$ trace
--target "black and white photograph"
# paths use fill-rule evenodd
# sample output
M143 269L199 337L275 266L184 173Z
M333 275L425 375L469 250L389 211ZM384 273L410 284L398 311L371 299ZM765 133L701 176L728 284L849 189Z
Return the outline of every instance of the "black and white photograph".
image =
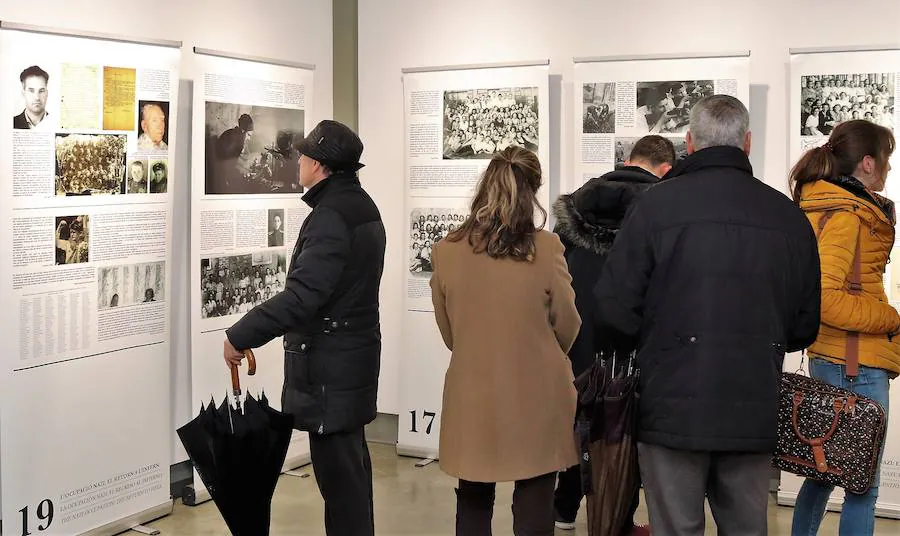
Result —
M590 83L583 85L583 134L613 134L616 130L615 114L616 110L616 83Z
M269 247L284 247L284 209L268 209L268 238L267 243Z
M517 87L513 88L459 90L444 92L443 121L443 159L490 159L492 155L513 144L537 152L539 145L538 87Z
M713 95L715 91L715 84L713 80L695 80L689 81L637 82L636 113L636 121L639 128L645 126L648 133L655 134L677 133L682 134L688 131L690 112L694 104L704 97Z
M90 226L89 215L73 216L55 217L55 265L62 265L86 263L90 261L89 251L90 247Z
M617 137L615 140L615 169L621 169L629 158L634 146L641 137ZM683 159L687 156L687 147L685 137L667 137L674 145L676 156L676 161Z
M137 146L139 151L159 152L168 150L169 116L169 103L162 101L146 101L140 100L138 104L138 112L139 116Z
M105 267L98 268L98 309L102 310L117 307L123 307L165 301L165 261Z
M409 271L413 274L430 274L433 270L431 260L431 252L436 243L445 238L465 222L468 213L464 209L424 208L411 211L410 220Z
M829 136L834 128L842 122L859 119L870 121L893 130L894 125L895 81L895 73L864 73L860 74L810 75L801 77L801 110L800 127L802 136Z
M149 192L154 194L167 193L168 165L168 160L152 160L149 162L150 178Z
M55 188L57 196L112 194L125 193L126 162L126 135L96 134L56 134Z
M203 303L201 311L202 318L215 318L245 313L284 290L287 266L286 261L286 252L282 249L239 255L201 259L201 296Z
M272 194L301 193L303 189L298 182L299 156L294 145L304 137L305 110L213 102L206 102L205 194Z
M13 118L13 128L21 130L33 129L38 130L51 131L55 129L53 123L57 121L58 111L58 91L53 100L49 98L53 90L51 83L51 74L47 71L48 65L30 65L17 72L16 92L10 92L10 95L20 95L21 99L17 105L16 109L18 113ZM53 78L55 83L58 74L54 74ZM52 106L54 108L53 112L49 111Z
M149 164L147 160L135 159L129 162L127 169L126 194L144 194L148 192L148 172Z

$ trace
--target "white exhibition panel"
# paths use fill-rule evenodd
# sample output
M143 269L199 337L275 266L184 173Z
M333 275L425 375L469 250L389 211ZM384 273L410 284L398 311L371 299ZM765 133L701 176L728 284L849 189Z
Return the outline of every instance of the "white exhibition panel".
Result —
M406 169L404 217L406 229L402 250L405 282L402 327L403 334L400 373L398 452L407 455L437 458L444 377L450 357L435 323L430 290L430 248L433 240L464 221L474 189L496 146L488 147L485 140L469 143L454 133L452 127L466 122L475 109L502 110L504 126L510 126L521 136L518 141L537 153L544 171L544 182L538 196L542 205L548 209L550 196L550 134L548 66L545 61L501 66L474 66L408 70L403 76ZM481 132L472 119L471 132Z
M28 31L9 25L0 30L0 73L9 90L0 93L0 113L5 119L0 135L0 190L0 242L5 253L0 264L1 323L4 327L0 392L0 456L2 460L3 534L73 535L99 530L119 531L170 509L170 447L172 439L170 376L170 311L172 187L182 178L173 173L180 43L128 42ZM45 94L47 116L33 129L14 129L10 120L25 108L19 73L35 64L50 75Z
M889 99L882 96L878 99L889 108L889 114L882 119L883 124L892 128L897 136L898 114L898 81L900 77L900 49L896 50L846 51L792 51L790 65L790 163L796 163L807 149L821 145L827 140L827 125L814 126L818 121L805 122L802 104L805 98L819 94L826 99L837 91L835 103L839 101L849 103L852 95L854 102L869 100L864 88L836 88L835 79L842 87L844 79L850 87L854 80L888 86ZM881 479L877 509L879 515L900 518L900 397L896 385L892 385L891 408L889 415L888 433L881 466ZM900 248L894 247L885 277L885 285L889 300L895 308L900 308ZM777 499L779 503L793 505L804 479L783 471ZM891 160L893 170L889 175L885 194L895 201L900 200L900 155L896 150ZM839 489L832 494L829 508L839 510L843 500L843 492ZM784 363L786 372L800 368L800 357L793 356ZM821 89L804 92L807 81ZM845 101L841 101L841 91L848 93ZM803 371L808 371L805 360Z
M649 134L663 135L674 143L678 159L686 155L685 134L688 128L690 107L700 98L714 94L727 94L737 98L750 109L749 71L751 62L748 53L711 55L705 57L621 59L605 58L578 60L574 67L573 147L575 172L562 186L564 191L575 190L588 180L621 167L638 139Z
M193 58L196 75L194 92L191 215L190 291L192 399L195 412L213 397L218 405L231 390L230 372L223 360L224 332L250 308L283 288L291 253L303 221L310 210L302 201L299 185L292 193L268 193L276 183L287 189L297 184L298 158L291 142L305 135L314 125L310 113L313 91L313 70L196 53ZM256 376L247 376L246 362L240 369L242 390L257 397L264 392L273 408L281 409L284 361L281 337L254 351L258 363ZM285 466L294 467L307 463L309 456L308 434L294 431ZM253 119L252 135L240 134L239 118L246 114ZM195 472L194 487L202 492L204 485ZM277 229L276 216L282 225Z

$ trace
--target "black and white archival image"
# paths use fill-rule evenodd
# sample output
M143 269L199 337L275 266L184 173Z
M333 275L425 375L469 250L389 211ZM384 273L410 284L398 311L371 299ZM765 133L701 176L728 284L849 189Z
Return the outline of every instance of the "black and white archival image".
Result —
M591 83L583 85L583 133L599 134L615 134L616 126L615 116L616 108L616 83Z
M428 274L432 272L431 253L435 244L449 235L465 222L467 214L466 210L458 209L434 208L413 209L410 218L410 238L409 269L412 274Z
M148 192L148 176L149 164L147 160L141 159L136 159L129 162L127 169L126 194L143 194Z
M268 209L268 232L267 245L270 247L284 247L284 209Z
M56 134L55 192L59 196L113 194L124 193L125 186L127 135L95 134Z
M149 193L166 193L169 169L167 160L152 160L149 162L150 178L150 182Z
M286 278L286 250L271 250L249 254L201 259L201 295L203 304L201 312L202 318L213 318L245 313L284 290Z
M895 73L865 73L860 74L810 75L801 77L801 117L800 127L802 136L829 136L833 129L842 122L857 119L867 120L893 130L894 126L895 80Z
M686 81L637 82L637 99L636 121L639 128L646 126L648 133L658 134L673 133L684 134L688 129L690 112L694 104L704 97L713 95L715 90L715 84L713 80Z
M278 194L303 192L298 177L299 155L294 147L295 142L303 139L305 114L304 110L214 102L206 102L205 194Z
M494 153L501 151L512 144L537 152L539 146L538 87L517 87L511 88L444 91L443 126L443 159L490 159Z
M80 216L72 216L56 217L55 238L55 264L60 265L88 263L90 259L89 251L90 247L90 225L89 216L84 215Z
M116 266L98 268L98 309L104 309L157 302L163 302L165 298L165 261Z
M615 141L615 169L620 169L625 166L625 161L629 159L634 146L641 137L617 137ZM684 137L666 137L674 144L676 156L676 161L683 159L687 156L687 146Z

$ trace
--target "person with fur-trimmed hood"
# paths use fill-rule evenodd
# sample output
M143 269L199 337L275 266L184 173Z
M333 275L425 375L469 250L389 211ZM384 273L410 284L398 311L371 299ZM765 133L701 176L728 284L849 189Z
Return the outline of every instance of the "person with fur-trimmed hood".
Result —
M594 356L603 349L601 345L614 345L619 350L626 350L631 341L618 340L605 333L602 337L596 332L594 288L599 278L604 261L629 210L641 196L673 167L676 157L673 142L659 135L648 135L637 141L622 168L590 180L576 191L558 198L552 208L557 221L554 232L558 234L565 248L565 254L576 296L576 306L583 321L581 329L569 355L575 377L588 370L594 361ZM582 497L580 467L575 466L560 474L555 496L556 526L561 529L574 529L576 516ZM636 526L633 534L641 534L644 528ZM637 497L632 507L637 508Z

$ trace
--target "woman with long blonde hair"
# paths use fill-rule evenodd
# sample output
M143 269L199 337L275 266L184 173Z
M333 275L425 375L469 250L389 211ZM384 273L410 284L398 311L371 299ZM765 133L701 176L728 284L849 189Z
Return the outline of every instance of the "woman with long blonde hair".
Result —
M514 145L494 155L483 176L472 201L470 215L459 228L433 247L431 288L437 324L445 342L452 353L444 387L440 441L441 470L458 479L456 535L490 536L496 482L516 482L513 498L513 531L516 536L551 536L554 530L553 496L556 472L577 463L577 450L572 429L577 397L567 356L581 325L560 239L534 222L536 213L546 220L546 213L536 198L542 183L541 165L535 153Z

